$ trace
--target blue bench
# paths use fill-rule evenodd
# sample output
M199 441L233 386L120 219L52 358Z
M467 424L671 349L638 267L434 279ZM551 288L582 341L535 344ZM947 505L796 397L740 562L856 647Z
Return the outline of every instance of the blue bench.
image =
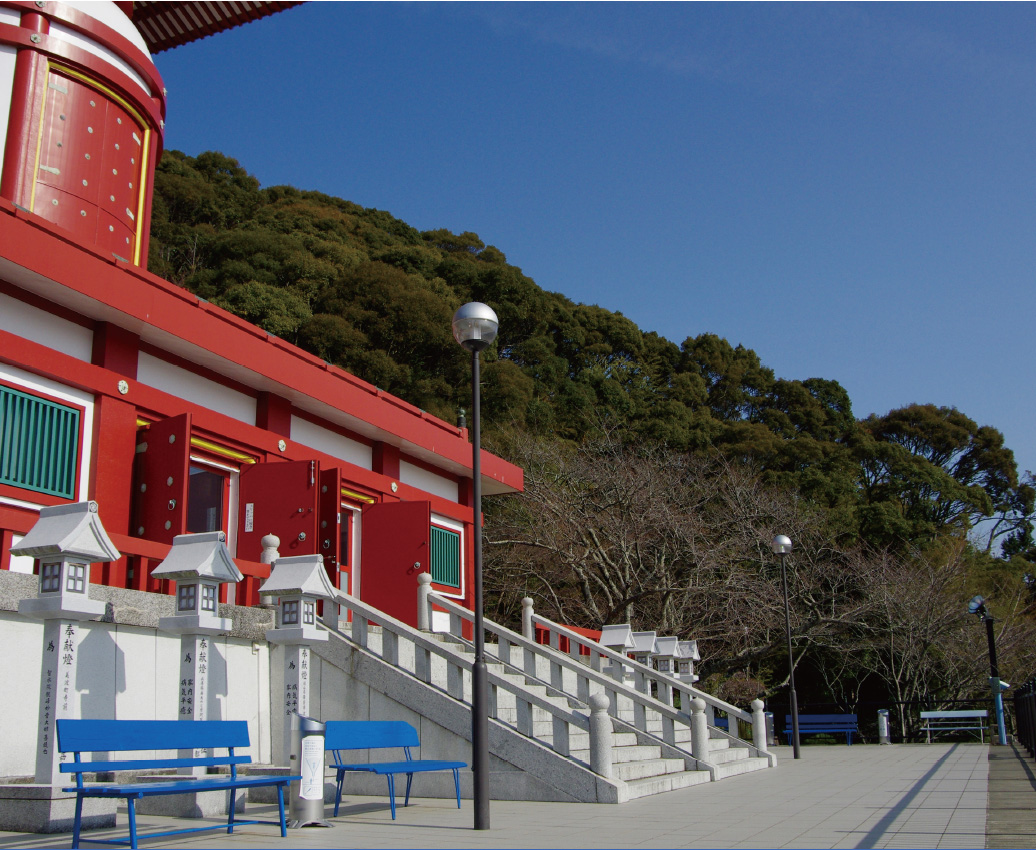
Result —
M799 716L799 734L818 734L827 733L838 734L845 733L847 745L852 745L852 734L859 734L858 725L858 716L854 714L808 714ZM785 732L790 744L792 733L792 715L786 715Z
M251 756L235 754L235 748L249 747L247 721L215 721L100 720L58 719L56 723L59 752L74 754L74 761L60 764L60 772L75 774L76 786L63 790L77 794L72 847L79 848L83 799L89 797L125 799L128 807L129 839L81 839L91 843L126 844L137 849L135 800L153 796L224 790L230 790L229 814L226 829L231 834L236 826L274 821L235 820L236 790L267 786L277 786L281 836L286 837L284 789L301 776L237 776L237 766L251 763ZM229 767L229 773L208 775L198 778L182 777L161 781L85 784L83 774L122 771L145 771L195 767L214 768ZM110 753L158 750L227 750L227 755L133 759L110 759ZM148 834L147 838L223 828L220 824ZM101 753L104 760L84 761L83 755Z
M332 752L336 773L336 792L334 816L338 815L344 779L346 772L369 772L387 776L392 820L396 817L394 776L406 773L407 779L404 807L408 805L414 773L451 770L453 774L458 808L461 807L459 780L459 770L468 766L463 762L413 758L411 748L420 746L418 734L412 725L403 721L327 721L325 733L325 749ZM344 761L343 754L349 751L383 749L387 748L403 749L404 760L358 763Z

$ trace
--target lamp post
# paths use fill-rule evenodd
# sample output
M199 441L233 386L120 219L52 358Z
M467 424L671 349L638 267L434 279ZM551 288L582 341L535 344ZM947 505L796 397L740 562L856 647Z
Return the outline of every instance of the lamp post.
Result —
M773 538L771 545L772 551L779 556L781 568L784 598L789 674L793 753L796 760L800 757L799 719L794 677L794 662L792 648L788 586L785 564L785 557L792 549L792 541L786 535L778 535Z
M488 674L484 651L480 448L480 368L479 353L496 339L499 323L496 314L488 305L473 301L457 309L452 321L453 334L458 343L472 354L472 405L471 416L473 488L474 574L474 633L475 655L472 672L472 747L474 826L477 831L490 829L488 721Z
M986 607L985 600L981 595L975 595L968 604L968 613L976 615L985 622L986 628L990 667L990 684L994 701L995 711L998 728L999 745L1006 745L1006 735L1002 691L1011 685L1000 681L996 653L994 629L994 619Z

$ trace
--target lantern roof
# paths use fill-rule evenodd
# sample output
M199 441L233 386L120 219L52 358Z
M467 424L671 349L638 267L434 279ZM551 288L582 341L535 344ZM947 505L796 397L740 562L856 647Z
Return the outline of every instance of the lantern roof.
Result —
M335 591L328 578L323 563L323 556L319 554L278 558L274 563L270 577L259 589L259 595L279 595L300 594L330 599L334 597Z
M697 640L688 640L686 641L680 641L681 657L689 658L695 661L700 661L701 659L698 648Z
M216 2L171 0L171 2L134 2L130 4L120 3L120 6L132 5L132 20L153 54L204 38L298 5L301 2L250 2L243 0L232 2Z
M647 631L643 632L633 632L632 636L635 652L655 654L656 650L656 632L652 631Z
M677 657L679 653L679 638L668 636L656 638L656 654L662 656L673 657Z
M210 532L178 535L174 537L168 556L150 573L153 577L178 580L193 578L208 578L223 582L239 582L243 577L231 556L226 544L226 535L223 531Z
M632 630L630 624L620 624L618 625L607 625L603 626L599 642L602 645L608 647L620 647L621 652L633 648Z
M99 517L97 504L94 500L40 508L39 520L18 544L9 548L12 554L43 558L49 556L56 556L80 559L89 563L116 561L122 556L108 536Z

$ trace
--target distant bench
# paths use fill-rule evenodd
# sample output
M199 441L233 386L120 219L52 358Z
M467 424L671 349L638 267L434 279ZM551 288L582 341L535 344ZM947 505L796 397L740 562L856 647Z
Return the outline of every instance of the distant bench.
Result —
M338 815L345 773L350 772L370 772L387 777L392 819L396 817L394 776L406 773L407 779L404 807L408 805L414 773L451 770L453 774L458 809L461 805L459 782L459 770L468 766L463 762L413 758L411 748L420 746L418 734L412 725L404 721L327 721L325 733L325 749L332 752L336 773L336 792L334 816ZM404 760L358 763L345 761L343 754L349 751L383 749L387 748L402 750Z
M76 786L63 790L76 795L72 848L79 848L83 801L85 797L122 798L128 803L129 839L81 840L93 843L137 845L135 801L145 797L225 790L231 791L226 832L232 834L235 826L276 822L235 819L236 790L267 786L277 786L281 836L286 837L284 789L301 776L237 776L236 765L252 763L249 755L235 755L235 748L249 747L248 722L226 720L194 721L57 719L56 723L59 752L74 754L74 761L59 764L60 772L75 774ZM168 781L140 781L109 784L85 784L83 778L86 773L157 770L194 767L229 767L229 773L197 777L170 777ZM206 757L179 757L115 760L109 757L114 751L195 750L227 749L227 755ZM147 834L147 838L222 828L222 824ZM82 755L101 753L105 760L85 761Z
M984 734L986 727L987 710L975 710L923 711L919 714L922 721L922 729L926 734L928 743L931 743L932 735L950 731L963 731L972 733L979 732L980 742L984 743Z
M858 716L854 714L807 714L798 716L799 730L800 736L804 734L820 734L824 733L845 734L847 745L852 745L852 734L859 734L858 725ZM793 727L791 715L786 715L785 733L790 741Z

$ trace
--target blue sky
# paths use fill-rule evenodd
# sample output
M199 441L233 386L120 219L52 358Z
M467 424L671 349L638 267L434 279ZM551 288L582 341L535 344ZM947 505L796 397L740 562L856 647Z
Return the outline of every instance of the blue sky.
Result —
M476 232L545 289L616 311L675 342L709 331L753 349L780 378L833 378L847 387L859 418L914 402L951 406L1003 431L1022 468L1036 470L1031 332L1036 308L1036 4L370 3L311 2L253 24L157 55L156 61L170 94L165 146L195 155L213 149L235 157L266 186L289 183L388 211L417 228Z

